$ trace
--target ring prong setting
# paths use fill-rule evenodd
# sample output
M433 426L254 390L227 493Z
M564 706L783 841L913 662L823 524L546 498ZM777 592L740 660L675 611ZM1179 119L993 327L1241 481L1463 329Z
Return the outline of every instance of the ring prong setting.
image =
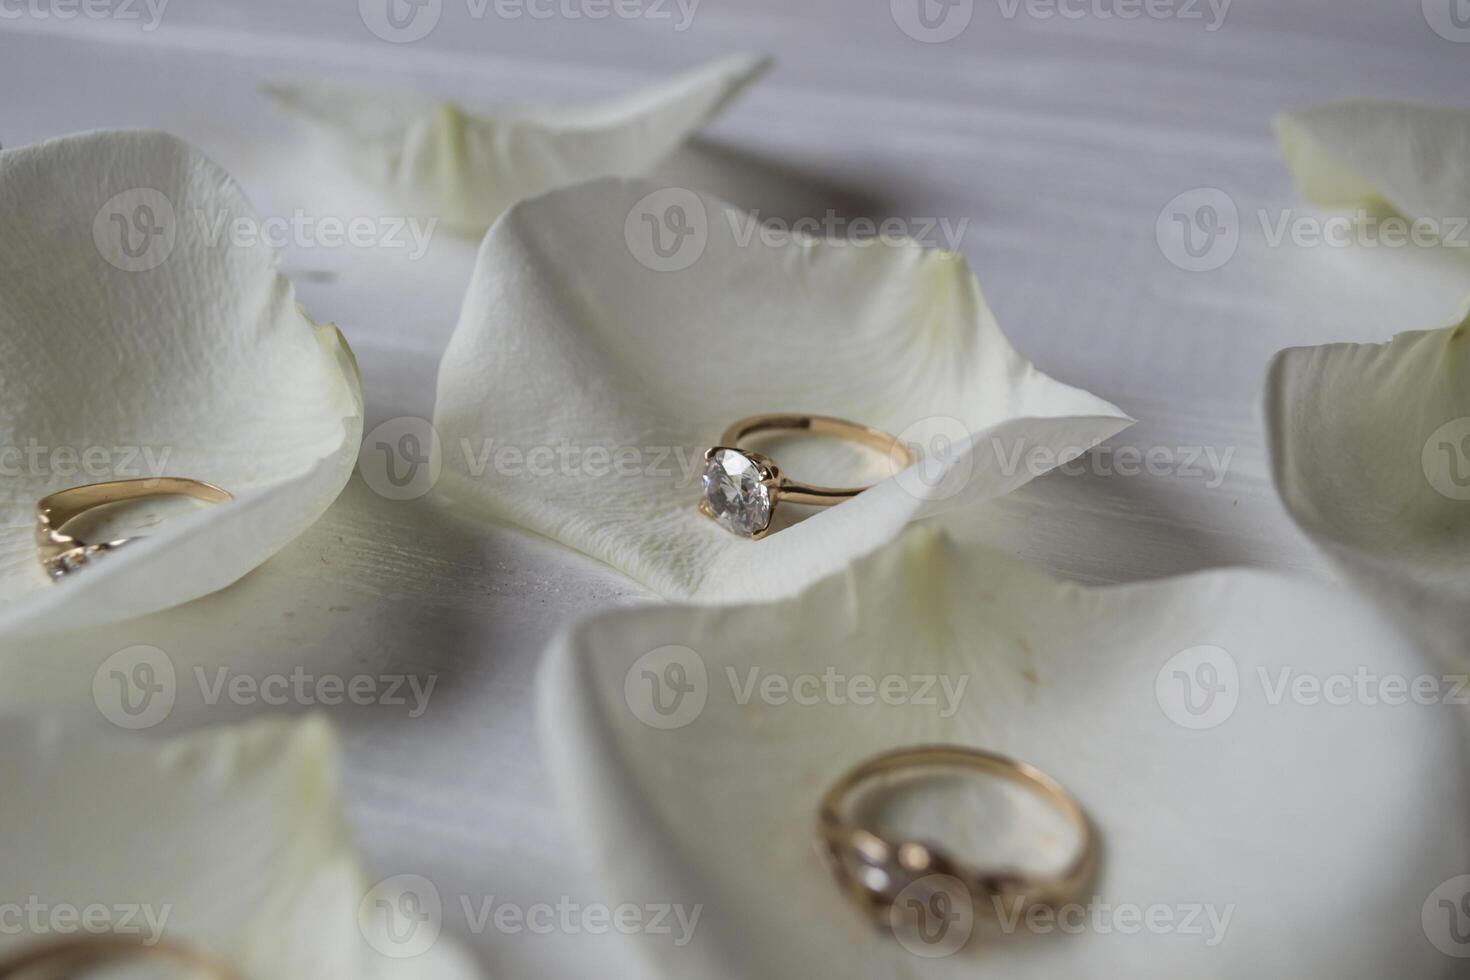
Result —
M701 513L720 524L737 536L758 541L771 531L772 520L779 498L779 471L769 459L758 453L724 446L715 446L705 453L706 464L702 480L702 494L699 507Z

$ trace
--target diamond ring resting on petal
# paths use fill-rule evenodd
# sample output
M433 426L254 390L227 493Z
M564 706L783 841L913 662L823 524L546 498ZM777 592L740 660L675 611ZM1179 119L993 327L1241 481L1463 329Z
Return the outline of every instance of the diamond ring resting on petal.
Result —
M893 436L876 429L834 417L803 414L767 414L745 418L731 425L721 437L721 444L706 451L700 511L738 536L759 540L770 532L777 505L782 501L813 506L832 506L853 498L870 487L832 488L797 483L783 476L775 463L761 454L735 447L745 438L762 432L795 431L856 442L889 455L896 472L914 464L914 454Z
M36 543L38 560L55 582L83 567L95 557L117 548L134 539L126 538L94 544L89 544L62 530L65 525L85 512L114 503L156 496L185 496L211 503L223 503L233 499L230 493L214 485L186 478L160 477L105 482L68 488L42 498L37 505Z

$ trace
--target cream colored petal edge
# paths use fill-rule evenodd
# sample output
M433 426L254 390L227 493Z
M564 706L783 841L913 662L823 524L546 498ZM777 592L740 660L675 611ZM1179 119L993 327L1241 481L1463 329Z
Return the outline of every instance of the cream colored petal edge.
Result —
M362 403L355 361L338 330L313 323L297 304L291 283L277 271L277 255L258 238L240 240L220 229L257 220L239 187L200 151L165 133L96 132L0 152L0 198L11 217L0 233L0 432L11 451L0 468L0 632L26 634L108 623L160 610L228 586L286 545L326 510L350 477L361 435ZM88 482L155 476L182 476L215 483L235 495L234 502L166 520L149 534L53 585L34 558L35 502L48 493Z
M6 792L0 800L0 828L7 846L6 887L9 896L30 896L45 913L20 932L0 931L0 955L62 937L65 920L51 918L51 909L104 907L109 929L153 940L159 936L210 951L248 980L300 977L335 980L404 976L452 980L476 976L448 942L431 958L392 963L370 948L359 926L359 904L369 890L348 835L339 788L339 750L333 731L323 719L263 721L167 739L142 738L9 716L0 720L6 752L0 762Z
M475 110L408 92L386 92L334 82L277 83L265 89L278 107L324 138L343 166L376 187L412 215L438 218L444 225L479 236L514 202L558 187L604 176L641 175L660 163L769 68L770 59L744 55L724 57L626 96L582 106L504 106Z
M1351 102L1307 108L1279 116L1276 125L1279 141L1302 194L1314 203L1327 207L1367 206L1383 200L1406 217L1458 221L1470 218L1470 110L1388 103ZM1447 228L1440 237L1451 237Z
M1433 948L1419 914L1442 882L1470 868L1465 757L1459 709L1271 702L1279 678L1349 676L1359 668L1393 678L1435 673L1404 639L1349 596L1260 572L1224 572L1098 591L1055 581L1005 555L958 548L930 530L922 529L782 603L718 608L642 608L594 616L552 645L538 679L539 728L561 801L611 900L647 895L702 912L694 939L681 947L652 934L636 940L655 975L672 978L861 976L1002 978L1328 975L1367 980L1396 972L1428 977L1453 977L1459 962ZM816 854L813 833L816 802L831 780L875 752L934 742L978 746L1039 765L1078 797L1097 827L1104 854L1102 875L1067 914L1074 928L1022 936L982 935L971 950L936 960L912 955L848 906ZM976 799L940 788L911 793L897 812L904 832L999 861L1036 837L1030 823L1006 824L1005 809L975 810ZM660 715L645 680L667 675L669 645L693 651L679 680L692 708ZM906 703L852 703L863 692L846 681L908 679ZM1218 703L1175 683L1208 662L1217 665ZM1173 922L1169 929L1135 928L1113 911L1123 908ZM967 684L957 700L919 684L927 677ZM659 706L682 710L665 685Z
M1275 484L1288 513L1367 594L1388 605L1439 653L1463 664L1470 661L1470 495L1470 314L1467 310L1451 325L1438 330L1404 333L1383 344L1338 344L1281 351L1270 368L1264 398L1264 416Z
M857 246L804 240L764 242L745 213L691 190L604 179L519 204L487 235L441 368L435 418L443 466L438 488L456 508L482 517L515 522L610 564L669 598L748 599L786 594L884 542L913 520L1003 494L1113 435L1132 421L1112 404L1043 375L1009 345L964 260L958 255L890 241ZM757 542L737 538L698 514L700 458L731 422L756 413L795 411L833 415L876 427L926 449L922 466L896 475L885 465L845 477L850 482L879 482L873 490ZM678 213L695 224L688 263L668 269L642 236L653 218ZM842 485L841 460L810 440L774 452L785 471L817 483Z

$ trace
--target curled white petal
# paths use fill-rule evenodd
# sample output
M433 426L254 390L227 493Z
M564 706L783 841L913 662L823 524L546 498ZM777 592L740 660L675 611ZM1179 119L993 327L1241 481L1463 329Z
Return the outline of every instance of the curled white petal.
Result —
M0 761L0 831L7 843L5 894L8 927L0 932L0 958L51 943L106 931L152 944L160 939L205 951L247 980L293 977L345 980L408 978L464 980L478 975L446 939L417 959L395 958L374 947L360 906L370 891L351 844L339 793L338 748L332 729L322 720L260 722L164 740L61 727L12 716L0 721L6 751Z
M1369 102L1348 102L1305 109L1281 115L1276 122L1279 139L1303 195L1320 206L1344 208L1384 202L1407 217L1459 222L1470 217L1470 109Z
M555 188L603 176L633 176L647 172L675 151L696 130L719 113L770 66L767 59L742 55L723 58L632 94L585 106L507 106L476 110L409 92L388 92L329 82L271 85L266 89L280 107L324 139L342 166L385 193L411 214L437 217L447 226L478 235L514 202Z
M982 978L1248 976L1258 972L1371 979L1404 971L1431 978L1459 975L1453 935L1436 900L1463 896L1468 788L1456 689L1396 631L1351 597L1273 575L1230 571L1128 587L1090 590L1053 580L1002 554L958 547L922 528L787 601L745 606L643 608L606 613L581 624L549 651L539 681L539 722L561 797L611 896L656 896L700 917L690 939L645 934L636 941L659 975L672 978L913 976ZM977 937L965 950L933 959L866 920L837 887L815 848L815 808L830 782L873 753L931 743L959 743L1025 760L1059 780L1092 816L1104 855L1098 879L1048 920L1009 920L983 905L971 922ZM890 835L929 841L984 867L1062 860L1074 843L1037 811L965 780L920 782L878 799ZM1413 704L1401 683L1425 676L1443 702Z
M691 190L609 179L548 194L515 207L485 238L454 336L441 364L435 422L444 466L439 488L465 511L521 524L617 567L667 597L742 598L786 594L876 547L922 516L1005 493L1080 454L1130 423L1114 405L1043 375L1011 348L961 256L892 240L822 242L776 235L743 212ZM865 494L755 542L735 537L698 513L702 455L737 418L768 412L807 412L841 417L884 430L920 451L921 464L897 475L888 464L867 467L813 439L772 451L786 473L825 486L878 482Z
M1265 415L1275 483L1289 515L1371 596L1386 603L1441 655L1470 663L1470 337L1470 314L1462 314L1454 324L1438 330L1404 333L1383 344L1340 344L1284 350L1273 361L1265 393Z
M0 631L37 632L118 621L166 608L224 587L259 565L309 526L335 498L351 474L361 430L361 393L352 354L336 328L314 324L296 303L291 283L278 272L276 254L257 237L246 244L219 230L257 219L237 185L201 152L168 135L142 132L98 132L0 152L0 205L7 217L0 234ZM234 502L168 517L144 513L145 535L53 585L35 559L35 504L46 494L81 484L160 476L185 477L214 483L234 494Z

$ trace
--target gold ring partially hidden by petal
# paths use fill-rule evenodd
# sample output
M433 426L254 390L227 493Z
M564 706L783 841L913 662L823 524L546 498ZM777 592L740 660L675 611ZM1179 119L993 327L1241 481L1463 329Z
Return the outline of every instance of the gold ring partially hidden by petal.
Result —
M185 496L211 503L223 503L233 499L230 493L212 484L187 478L159 477L88 484L59 491L42 498L37 505L36 539L38 560L53 580L57 581L80 568L97 555L116 549L134 538L125 538L97 543L88 543L63 530L66 524L86 512L112 503L158 496Z

